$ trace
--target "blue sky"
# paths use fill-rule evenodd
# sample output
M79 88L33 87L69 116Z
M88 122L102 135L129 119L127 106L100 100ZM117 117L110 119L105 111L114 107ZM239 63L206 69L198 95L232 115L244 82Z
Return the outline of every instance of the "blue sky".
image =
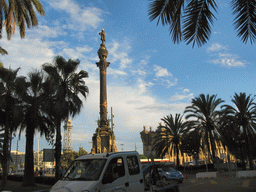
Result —
M106 46L109 52L107 60L110 64L107 73L108 110L110 118L110 107L113 107L115 125L114 130L118 150L122 150L121 143L124 150L134 150L136 145L138 151L142 154L142 145L140 134L145 124L148 130L151 125L154 131L163 117L170 114L183 113L186 106L190 105L191 99L201 94L216 94L228 104L235 92L243 92L254 95L256 82L255 73L256 56L255 45L245 44L237 37L233 24L234 17L227 1L221 0L217 1L218 5L218 10L210 39L207 44L199 48L185 43L174 44L169 35L169 26L156 26L156 21L150 22L148 15L149 0L144 0L125 1L115 0L41 0L45 10L45 17L38 16L39 23L38 27L27 30L25 39L20 39L18 30L9 42L5 38L1 39L1 46L8 51L9 55L0 57L4 65L13 69L21 68L19 75L25 75L34 68L41 68L42 64L53 61L54 56L60 55L68 59L79 59L81 62L79 70L87 70L90 76L85 80L90 92L84 104L81 114L73 119L73 147L75 151L81 146L90 152L91 146L91 139L97 127L97 121L99 117L99 70L95 63L99 61L97 52L101 43L99 33L103 27L106 33ZM25 138L23 134L19 142L19 151L25 151ZM44 138L40 138L39 143L40 149L50 148ZM35 136L34 149L37 150L39 135ZM12 149L16 150L17 138L13 138Z

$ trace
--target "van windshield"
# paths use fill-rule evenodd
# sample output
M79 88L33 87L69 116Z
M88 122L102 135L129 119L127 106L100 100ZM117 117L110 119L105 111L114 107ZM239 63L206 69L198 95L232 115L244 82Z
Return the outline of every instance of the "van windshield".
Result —
M87 159L85 160L77 160L73 162L64 175L65 176L61 179L64 180L73 180L90 181L94 181L99 179L101 173L104 166L106 162L106 159Z

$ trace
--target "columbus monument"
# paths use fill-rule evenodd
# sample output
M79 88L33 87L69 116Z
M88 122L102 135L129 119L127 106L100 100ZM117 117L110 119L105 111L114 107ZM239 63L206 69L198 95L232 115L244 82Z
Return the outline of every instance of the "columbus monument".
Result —
M103 28L102 31L98 34L101 36L101 40L102 42L98 51L98 54L100 61L96 63L99 68L100 78L100 118L98 122L98 127L92 138L93 148L91 149L91 153L93 154L97 153L116 152L117 150L114 133L113 134L113 130L110 129L109 121L107 118L107 89L106 80L107 72L107 68L111 62L107 62L106 59L108 54L108 50L106 49L105 42L105 32Z

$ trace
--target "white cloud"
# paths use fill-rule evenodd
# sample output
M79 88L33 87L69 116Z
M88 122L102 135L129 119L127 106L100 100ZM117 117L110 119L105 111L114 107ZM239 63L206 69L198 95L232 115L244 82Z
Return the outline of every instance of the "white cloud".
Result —
M88 28L89 27L96 29L103 20L101 17L103 13L104 12L100 9L95 7L82 7L78 5L75 1L71 0L54 0L56 1L51 1L47 2L51 5L52 8L59 10L64 11L69 14L69 15L72 20L72 23L70 20L67 24L68 28L73 29L82 30L82 31Z
M181 95L176 93L175 95L171 96L172 97L168 100L173 101L178 101L182 100L189 99L189 100L195 96L193 95L195 94L191 93L187 95Z
M137 70L131 70L131 72L133 75L144 76L147 74L146 71L139 69Z
M211 61L211 62L215 64L219 64L224 66L233 67L244 67L246 63L246 62L239 60L239 57L237 55L231 54L226 54L220 53L219 56L220 57Z
M108 70L108 74L111 75L119 75L123 76L127 75L127 73L121 70L119 70L111 68L106 69Z
M178 81L178 79L176 78L174 78L173 81L166 79L168 80L162 80L168 89L169 88L173 86L177 85Z
M157 82L159 82L157 83L165 86L168 88L171 88L169 87L177 85L178 81L178 79L173 77L173 76L170 72L169 73L167 69L160 66L154 65L154 67L153 71L155 71L155 76L156 78L152 79Z
M172 74L168 72L168 70L167 69L160 66L154 65L154 71L156 71L156 72L155 76L158 77L165 77L172 76Z
M108 47L109 55L109 60L111 60L111 63L116 63L117 61L119 65L119 69L122 70L126 69L133 61L133 59L128 56L128 53L130 49L129 43L126 41L122 42L122 44L119 43L115 41L111 44L113 45L109 48Z
M32 29L34 30L29 30L28 33L30 36L31 37L39 37L41 38L46 37L55 38L59 36L60 35L67 35L67 32L63 31L60 26L54 26L56 27L52 28L46 25L39 25L38 27L34 28Z
M184 88L183 93L186 93L190 91L189 89L185 89Z
M215 43L211 45L211 46L207 48L207 52L216 52L222 50L227 50L227 47L224 46L218 43Z
M147 88L152 86L155 85L151 82L147 82L147 83L143 80L142 79L138 79L138 86L139 90L138 90L140 94L141 92L141 94L146 92Z
M80 59L85 58L86 54L92 51L94 49L86 45L84 47L68 48L63 48L61 52L59 52L59 55L63 55L69 57L67 58L76 59Z
M18 34L13 37L11 41L4 39L1 40L1 46L5 48L8 52L9 54L5 56L2 57L2 61L4 65L6 68L10 67L13 69L20 67L21 69L19 74L26 75L33 68L41 68L42 64L46 63L47 62L51 62L54 56L54 52L51 48L49 42L40 40L41 39L30 39L28 38L24 39L20 39L18 35Z

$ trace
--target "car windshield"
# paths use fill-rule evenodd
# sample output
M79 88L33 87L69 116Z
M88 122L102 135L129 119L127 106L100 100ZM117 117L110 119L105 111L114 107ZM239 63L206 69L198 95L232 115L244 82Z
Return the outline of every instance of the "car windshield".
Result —
M163 171L168 172L175 172L176 170L174 168L170 167L166 167L162 168Z
M94 181L99 179L101 173L104 166L106 162L106 159L87 159L85 160L77 160L73 162L66 172L63 178L61 179L66 180L73 180L90 181Z

